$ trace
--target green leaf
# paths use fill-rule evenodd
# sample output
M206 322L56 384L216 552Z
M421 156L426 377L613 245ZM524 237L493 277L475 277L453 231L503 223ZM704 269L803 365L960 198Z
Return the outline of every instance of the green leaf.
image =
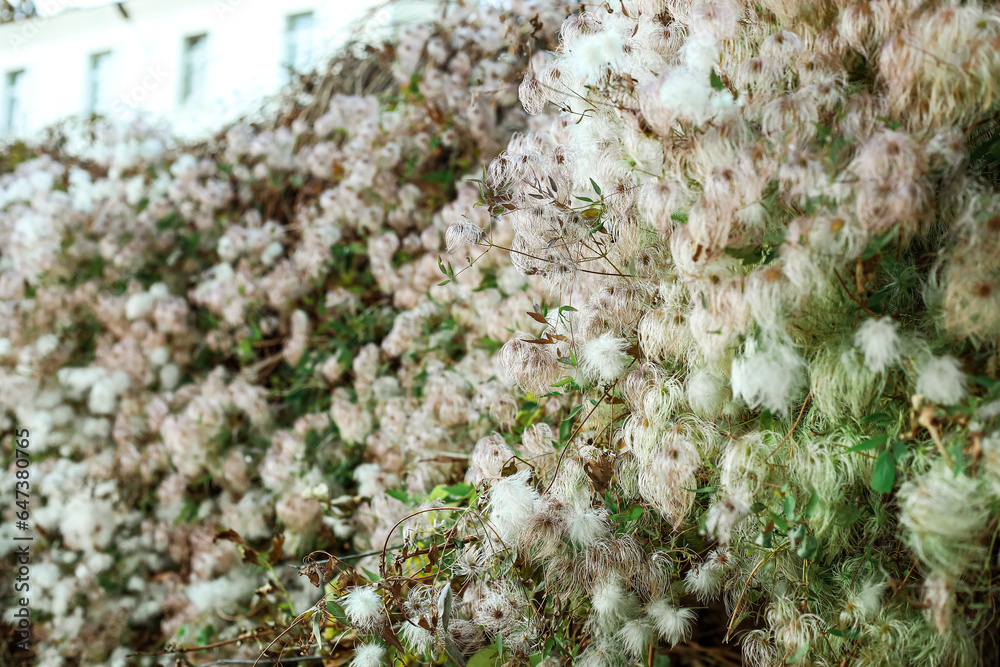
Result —
M410 499L407 493L394 489L386 489L386 495L405 503L409 503Z
M210 626L203 627L198 633L197 637L196 642L198 646L203 646L207 645L210 641L213 630L213 626L209 625Z
M759 263L765 256L763 250L754 245L742 247L728 247L724 248L725 254L740 260L744 265L749 266Z
M611 519L624 523L625 523L639 519L643 513L643 508L639 505L633 505L629 510L611 515Z
M479 337L474 344L477 348L486 350L494 354L502 348L502 344L497 340L490 337Z
M876 491L883 493L890 493L893 487L895 480L895 459L891 451L887 449L877 459L873 470L871 482L871 488Z
M867 451L879 447L885 443L888 438L888 434L879 434L847 449L844 453Z
M601 189L595 181L591 177L590 182L594 190L598 196L602 196L602 192Z
M445 638L445 645L446 651L453 661L460 667L468 667L462 652L453 641L450 636L446 635ZM490 663L482 663L485 664L492 664Z
M798 548L800 544L805 543L806 533L806 526L803 524L797 524L788 534L791 548Z
M798 556L804 559L811 559L815 554L818 548L818 541L814 536L810 534L805 539L800 547L796 552Z
M790 522L795 521L796 517L795 511L796 505L796 501L794 496L789 494L784 499L783 505L785 518Z
M437 485L431 492L427 497L427 502L432 502L436 500L443 500L448 497L448 493L445 489L444 485Z
M467 667L496 667L502 663L498 656L498 652L495 646L488 646L472 656L467 663Z
M438 610L444 632L447 632L452 610L453 594L450 585L446 585L443 589L438 600Z
M894 226L880 237L878 236L872 241L861 256L862 261L866 261L874 257L892 240L898 235L897 227Z
M444 490L449 494L457 498L463 498L470 494L474 490L472 486L464 483L460 483L455 485L444 487Z
M567 443L572 433L572 420L565 420L560 424L559 431L559 440L560 444Z
M454 181L454 173L450 170L439 170L437 171L431 172L423 176L422 181L439 184L448 184Z
M189 523L197 516L200 505L197 501L191 498L187 498L181 511L173 523L176 526L182 523Z
M955 477L963 473L965 467L964 446L964 442L958 441L951 448L951 455L954 461L953 470Z
M713 70L710 74L710 84L713 89L717 91L725 90L725 86L722 81L718 74Z
M974 376L973 379L976 383L989 389L993 389L1000 385L1000 381L995 380L991 378L983 376Z
M860 419L860 424L881 423L891 422L891 418L888 414L879 412L868 415Z
M805 509L804 515L807 519L811 519L815 514L818 508L819 502L819 496L815 489L813 489L809 500Z
M992 154L1000 160L1000 134L997 135L973 149L970 156L972 161L980 160Z
M774 421L772 415L770 411L765 409L761 413L759 417L759 421L760 429L764 431L769 431L773 430Z
M893 456L897 461L903 458L907 452L907 448L905 443L901 440L897 439L893 443L891 448Z
M438 266L442 273L450 278L455 278L454 270L450 262L446 263L438 255Z
M775 526L780 530L787 533L788 528L788 524L785 518L781 515L771 511L771 518L774 522Z
M328 599L326 603L328 612L337 619L345 622L347 619L346 611L336 602Z
M179 219L176 213L171 213L156 222L156 226L159 231L163 231L169 229L175 229L179 227L183 224Z

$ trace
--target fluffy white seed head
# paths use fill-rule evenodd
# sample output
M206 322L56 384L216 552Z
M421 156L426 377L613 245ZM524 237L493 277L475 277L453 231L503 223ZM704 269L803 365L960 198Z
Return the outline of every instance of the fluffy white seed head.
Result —
M732 490L722 499L711 507L708 512L705 524L706 534L713 536L723 545L730 543L733 528L743 519L750 514L750 505L748 495L744 489L738 487Z
M477 487L486 479L501 479L503 468L510 462L514 461L514 452L506 443L503 437L497 433L493 433L488 436L481 438L476 444L470 457L469 464L465 479L466 483Z
M696 597L699 601L704 602L715 599L721 590L722 582L722 574L721 569L708 561L691 568L685 576L685 585L688 591Z
M732 393L723 375L708 368L703 368L693 372L688 376L685 386L687 400L692 409L700 416L707 418L714 418L722 413L726 405L732 399Z
M879 373L898 362L901 350L901 344L897 329L897 323L888 317L884 317L880 319L868 319L859 326L854 336L855 345L860 349L864 356L867 367L875 373Z
M537 513L539 497L538 492L528 482L531 470L526 470L497 481L491 488L489 498L490 524L498 537L508 545L516 544L531 519Z
M841 623L848 626L852 626L870 621L880 609L887 585L884 581L871 580L864 582L857 586L847 595L840 616Z
M583 653L578 659L576 663L577 667L611 667L617 665L623 664L625 658L620 641L603 637L592 643Z
M518 95L524 109L530 115L538 115L544 108L546 99L545 94L535 74L532 70L528 70L519 86Z
M485 591L475 608L474 618L477 623L491 632L507 635L521 619L526 601L517 589L508 582L502 580Z
M352 624L359 629L364 630L374 629L383 623L383 608L382 601L374 586L352 588L342 600L342 605Z
M585 548L592 546L599 540L607 536L610 530L607 520L608 512L602 508L592 508L587 498L584 497L571 505L567 514L566 529L566 535L576 546Z
M600 32L579 37L573 45L571 64L576 74L581 77L587 78L597 76L605 66L615 66L619 61L622 55L622 39L611 30L605 30Z
M1000 496L1000 431L996 431L982 438L982 449L983 455L981 464L986 474L984 476L988 482L992 487L994 494Z
M413 622L405 622L402 624L401 631L403 641L416 655L422 655L432 643L434 638L433 634L425 628L417 625L418 619L409 619Z
M518 333L503 346L498 355L498 362L505 373L526 393L544 394L550 391L550 385L558 379L559 365L554 346L529 342L535 338L525 333Z
M779 650L774 639L769 631L764 629L754 629L743 636L742 645L744 660L749 667L769 667L778 661Z
M385 653L385 648L377 644L360 644L355 649L355 656L351 663L351 667L377 667L383 664L383 660Z
M804 362L794 348L783 342L774 342L765 347L761 346L754 340L749 340L742 356L734 360L732 366L731 381L734 394L742 398L753 408L766 408L776 415L782 416L787 412L790 402L796 398L805 387Z
M898 495L901 507L900 524L904 527L906 540L921 559L939 571L958 576L981 556L984 548L980 541L989 521L988 494L982 481L963 474L956 475L949 467L939 464L920 476L912 479L902 486Z
M652 619L662 639L672 647L690 637L696 615L692 609L681 607L675 607L669 600L658 600L648 606L646 612Z
M646 648L650 643L652 638L653 630L650 624L644 619L636 619L625 623L617 635L626 653L634 659L638 660L644 658L646 654Z
M953 405L961 402L966 397L966 387L967 379L958 360L950 356L931 357L922 365L919 372L916 389L917 393L934 403L944 405Z
M663 435L660 447L647 456L641 456L640 461L642 465L638 479L639 493L660 511L664 518L676 528L683 522L694 501L695 475L702 465L701 456L696 445L687 438L672 429Z
M604 384L610 383L621 376L628 365L630 358L625 352L628 348L628 341L623 338L619 338L610 333L605 333L582 343L579 347L578 361L580 370L586 379Z
M948 631L951 624L952 614L955 604L955 597L954 582L952 578L937 571L925 580L924 585L925 616L932 625L943 635Z
M596 582L591 592L592 611L594 620L601 626L605 628L612 628L619 625L633 615L636 609L636 601L635 596L626 590L619 576L610 576Z
M446 244L448 252L452 253L462 249L469 245L479 245L485 241L485 235L482 229L470 220L464 218L451 224L446 231Z

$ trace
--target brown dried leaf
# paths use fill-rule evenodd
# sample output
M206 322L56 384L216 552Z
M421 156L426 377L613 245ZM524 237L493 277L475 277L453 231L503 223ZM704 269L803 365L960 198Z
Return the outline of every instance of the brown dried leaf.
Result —
M613 471L613 463L610 458L602 454L599 459L588 461L583 468L590 479L595 492L599 495L603 495L609 485Z
M227 530L218 531L213 539L213 543L222 540L229 541L246 546L248 545L245 539L234 530L230 529L225 529Z
M234 542L237 546L242 556L242 561L245 563L255 565L259 564L259 553L251 547L249 545L244 538L231 528L223 531L219 531L214 538L214 541L222 540Z
M283 546L285 539L283 534L279 534L274 537L271 542L271 547L267 557L269 563L273 564L281 560L284 554L283 550Z
M381 634L382 638L389 644L394 647L399 651L405 655L406 651L399 641L390 624L382 624Z

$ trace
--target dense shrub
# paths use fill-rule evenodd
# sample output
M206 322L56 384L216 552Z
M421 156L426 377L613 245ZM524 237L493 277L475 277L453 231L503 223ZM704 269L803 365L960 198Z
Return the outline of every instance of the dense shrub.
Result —
M182 645L226 641L251 626L283 625L316 600L309 582L287 566L316 548L348 549L357 531L365 548L406 512L406 505L381 493L405 478L414 493L450 478L455 464L417 461L429 448L459 453L494 428L488 412L510 397L491 377L490 353L536 296L516 271L491 258L451 287L439 287L438 257L447 225L475 201L479 191L460 177L479 170L526 121L516 97L524 48L544 50L555 26L531 25L532 2L511 13L455 6L436 22L403 27L399 41L379 48L357 45L280 101L276 117L237 125L200 145L176 145L164 128L96 123L57 128L38 143L9 145L0 156L0 309L0 400L5 466L14 469L13 430L29 429L32 461L31 521L37 528L31 597L39 664L131 664L128 653L164 649L162 638ZM269 592L252 554L254 548L271 556L277 570ZM13 549L14 522L4 505L3 549ZM246 541L246 548L216 537L224 529ZM489 326L473 315L478 309L494 311ZM14 477L4 475L3 490L13 499ZM231 616L248 618L245 624L223 622ZM239 651L257 657L256 643Z
M272 126L244 124L199 147L175 147L151 129L101 127L77 149L64 137L7 152L0 177L0 271L3 428L30 428L43 562L36 564L45 663L121 661L131 649L177 653L159 638L271 663L300 649L359 667L444 661L474 664L745 664L968 665L996 661L997 510L1000 505L1000 380L1000 207L995 89L1000 82L1000 15L994 3L623 0L590 6L515 1L503 10L450 3L438 23L414 26L397 44L343 58L296 93Z

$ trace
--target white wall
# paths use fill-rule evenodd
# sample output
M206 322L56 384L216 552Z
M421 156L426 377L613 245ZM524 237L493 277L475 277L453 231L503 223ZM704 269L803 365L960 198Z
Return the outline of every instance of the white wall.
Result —
M209 131L245 111L252 110L260 96L277 92L287 80L287 69L282 67L285 57L287 16L307 11L315 12L317 59L333 52L350 34L358 34L355 22L380 0L127 0L122 4L130 17L126 20L116 4L52 12L60 7L58 0L39 1L48 16L21 23L0 25L0 101L4 100L8 72L25 70L21 110L15 135L28 135L68 116L87 112L90 55L102 51L112 51L106 111L109 116L127 115L139 110L170 120L180 133L190 135ZM207 100L196 104L180 104L184 38L198 33L208 34ZM389 30L393 22L391 11L384 10L365 29L374 35ZM6 129L5 109L0 107L0 137Z

